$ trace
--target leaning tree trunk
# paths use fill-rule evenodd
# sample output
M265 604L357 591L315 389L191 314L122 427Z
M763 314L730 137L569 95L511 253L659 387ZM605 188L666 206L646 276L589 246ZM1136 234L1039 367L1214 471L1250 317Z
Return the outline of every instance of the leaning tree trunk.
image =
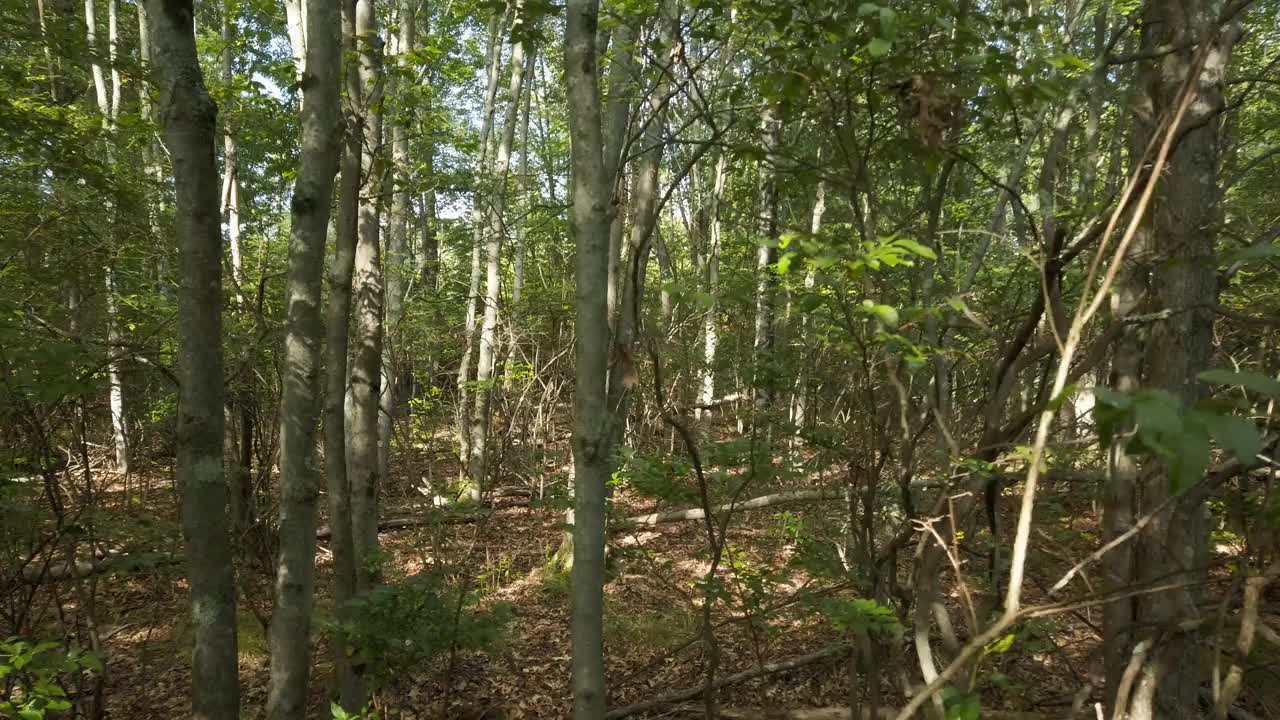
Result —
M174 173L181 284L178 312L178 376L180 380L177 463L177 481L182 493L183 525L192 607L194 650L192 665L192 715L198 720L232 720L239 717L238 665L234 578L227 512L228 498L222 459L223 405L221 236L219 227L218 178L214 155L217 109L204 84L195 48L192 0L147 0L152 33L151 44L159 81L159 117Z
M602 629L603 609L605 492L609 471L610 414L605 402L609 335L607 301L611 177L605 171L596 38L600 0L568 0L565 36L565 77L570 130L573 197L571 229L576 247L576 377L573 440L575 466L572 587L572 681L576 720L600 720L606 704Z
M471 365L477 327L478 307L480 301L481 255L484 240L485 198L484 187L491 155L490 149L494 111L501 59L501 38L502 18L496 16L490 20L489 33L490 44L486 72L487 80L478 147L479 153L476 169L478 186L475 190L472 209L473 241L464 328L464 345L456 380L457 388L457 404L456 429L459 440L459 461L465 478L470 456L471 428L468 410L471 406L469 384L471 377Z
M505 211L510 154L517 124L526 66L524 40L518 36L513 43L510 61L511 71L508 104L504 119L503 133L497 148L485 234L486 278L483 321L481 329L476 376L476 394L470 436L469 478L472 492L484 491L488 459L488 442L493 373L497 354L497 331L501 284L501 249L506 229Z
M382 98L381 55L373 0L357 0L355 8L355 35L357 48L363 140L361 162L362 183L357 218L357 239L354 270L356 304L355 355L350 372L352 403L350 440L348 456L353 544L355 553L357 594L367 592L375 583L379 575L374 563L378 547L377 518L377 498L380 482L378 462L378 423L383 335L383 317L384 283L381 264L379 235L381 207L381 107Z
M291 210L283 388L280 439L280 551L276 575L275 608L270 626L271 680L266 714L273 720L302 720L306 716L310 662L310 622L313 604L317 506L320 482L315 449L319 407L319 364L323 332L320 304L325 245L341 134L339 91L340 52L338 34L340 18L337 0L307 0L306 46L293 51L304 58L300 119L301 145Z

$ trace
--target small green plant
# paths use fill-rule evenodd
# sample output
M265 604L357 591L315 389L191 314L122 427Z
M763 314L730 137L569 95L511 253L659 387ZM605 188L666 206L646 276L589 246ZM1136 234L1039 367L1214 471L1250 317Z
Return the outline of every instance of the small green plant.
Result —
M102 663L95 655L75 648L66 649L56 641L31 641L16 636L0 642L0 678L10 689L4 696L0 696L0 718L16 718L22 720L41 720L47 713L67 711L72 707L63 685L67 679L81 673L96 673L102 671Z
M499 642L512 613L508 605L497 604L483 610L465 599L459 613L459 589L445 584L438 572L419 573L397 583L380 586L350 604L350 619L336 629L344 635L354 665L364 668L373 689L387 687L393 679L408 669L420 667L453 648L477 650L491 648Z

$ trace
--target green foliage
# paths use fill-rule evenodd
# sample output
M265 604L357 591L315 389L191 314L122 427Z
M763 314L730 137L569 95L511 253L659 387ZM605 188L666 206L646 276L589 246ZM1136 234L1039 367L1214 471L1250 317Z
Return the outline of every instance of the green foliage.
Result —
M355 665L362 666L377 686L386 686L404 671L427 664L437 656L455 646L461 649L483 650L492 648L500 641L511 616L510 606L497 604L482 610L472 602L464 601L459 614L459 590L444 584L436 573L420 573L397 583L379 586L350 604L350 620L336 628L344 637Z
M885 639L898 639L902 637L903 629L893 609L870 598L829 598L820 602L819 609L823 616L838 630L860 636L865 635Z
M1201 477L1211 458L1211 440L1230 450L1246 465L1251 465L1261 446L1258 430L1249 419L1230 413L1231 405L1207 399L1188 408L1175 396L1163 390L1141 390L1131 394L1120 393L1104 388L1094 388L1096 402L1093 413L1104 449L1121 438L1129 452L1154 456L1168 466L1171 489L1178 492ZM1209 371L1200 376L1207 382L1236 383L1266 390L1274 380L1251 373L1228 373Z
M946 720L979 720L981 704L979 695L974 692L965 692L953 687L945 687L941 694L943 700Z
M617 453L618 467L611 480L615 485L629 488L639 495L677 505L686 504L697 499L697 491L688 480L690 469L687 463L667 455L651 455L638 452L630 448L620 448Z
M10 689L0 701L0 718L14 718L22 720L39 720L48 714L64 712L72 708L64 686L69 677L81 673L99 673L103 671L102 661L93 654L75 648L67 649L56 641L33 641L17 637L12 637L0 642L0 682Z

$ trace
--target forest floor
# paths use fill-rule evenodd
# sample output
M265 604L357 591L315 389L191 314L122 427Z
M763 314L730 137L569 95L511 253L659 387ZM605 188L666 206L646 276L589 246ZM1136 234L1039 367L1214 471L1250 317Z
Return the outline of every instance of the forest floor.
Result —
M571 713L568 575L548 569L564 535L563 514L554 507L499 499L486 520L406 529L381 534L389 583L428 569L442 559L452 568L467 568L469 592L481 608L504 604L512 613L497 643L483 651L443 652L432 662L398 673L395 693L404 718L569 718ZM698 585L709 566L705 530L701 522L679 522L613 536L606 600L605 642L611 708L702 685L706 654L699 636L702 593ZM189 714L189 605L180 566L161 566L145 572L105 577L98 582L98 615L107 663L108 718L177 718ZM716 605L719 677L829 647L846 639L809 603L787 602L801 590L849 592L795 570L766 574L771 604L784 606L763 622L745 622L752 587L760 588L765 568L784 568L798 548L786 530L812 511L799 506L746 512L736 516L727 543L736 561L720 575L734 597ZM1012 649L984 657L978 683L984 708L1034 711L1044 718L1067 718L1074 694L1099 678L1101 611L1088 608L1019 625ZM1027 593L1033 603L1068 567L1097 545L1097 514L1086 494L1067 486L1048 489L1036 534ZM835 656L791 670L773 673L721 689L721 707L773 709L848 705L851 678L849 661ZM262 621L269 604L269 586L250 581L263 572L243 568L240 633L242 703L249 718L262 716L268 681L267 647ZM323 541L318 558L314 690L315 717L327 718L328 632L325 619L332 615L330 556ZM908 635L901 644L903 654L884 659L883 696L888 704L901 702L889 676L917 667ZM152 494L139 518L162 524L176 516L167 483L154 478ZM632 717L693 717L702 711L696 698ZM1261 659L1245 687L1278 686L1273 657ZM1280 702L1272 692L1248 697L1259 717L1280 717ZM961 594L947 581L948 599L961 641L967 636ZM620 496L614 500L619 516L653 511L653 502ZM965 558L967 575L981 577L987 560L978 555ZM383 518L410 513L403 500L390 499ZM1016 491L1007 491L1003 511L1011 528ZM935 645L940 662L951 653Z

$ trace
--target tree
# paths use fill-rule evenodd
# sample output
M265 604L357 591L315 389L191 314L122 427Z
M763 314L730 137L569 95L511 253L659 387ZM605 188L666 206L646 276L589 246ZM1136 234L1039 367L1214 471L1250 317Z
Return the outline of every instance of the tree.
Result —
M352 398L351 425L348 453L353 546L356 564L356 588L358 593L367 592L379 578L378 563L377 501L380 481L378 458L379 436L378 426L383 336L384 281L379 240L381 218L383 157L381 104L383 99L380 44L373 0L356 0L354 37L359 61L358 66L359 89L357 111L360 115L359 127L363 134L361 148L361 184L357 216L357 238L354 263L355 319L355 352L349 378Z
M154 66L159 77L159 119L174 170L176 221L180 267L178 380L180 413L177 455L177 481L182 493L183 523L194 629L194 652L192 664L192 713L197 720L228 720L239 717L239 701L235 587L228 517L228 494L223 473L222 277L218 198L218 176L214 160L217 109L206 88L197 58L193 29L193 4L188 0L147 0Z
M1147 159L1146 146L1162 141L1160 122L1172 122L1187 91L1195 93L1147 219L1137 241L1136 254L1121 286L1119 307L1129 314L1135 305L1158 316L1145 341L1123 340L1116 350L1116 380L1122 389L1134 387L1137 378L1143 387L1162 389L1189 406L1205 394L1197 375L1209 367L1213 349L1214 306L1218 303L1214 231L1220 217L1219 157L1222 138L1214 118L1224 107L1224 81L1235 38L1233 29L1220 30L1217 4L1201 2L1179 7L1151 1L1143 9L1142 52L1157 56L1159 49L1192 37L1197 40L1165 56L1144 61L1137 78L1137 121L1134 127L1134 157ZM1113 586L1174 581L1180 587L1114 603L1107 613L1108 686L1114 705L1134 719L1198 717L1199 654L1196 630L1179 626L1195 613L1208 559L1209 516L1202 502L1184 500L1159 513L1133 551L1112 562L1108 579ZM1135 462L1118 450L1113 461L1106 525L1113 538L1133 519L1158 510L1173 497L1176 470L1169 461L1156 458ZM1125 698L1122 679L1130 657L1143 657L1137 680Z
M610 414L606 404L608 329L607 295L611 181L605 170L596 35L599 16L599 0L569 0L565 33L565 78L570 127L573 185L571 233L576 247L576 366L573 437L575 475L573 532L572 603L573 680L575 719L600 720L606 703L602 631L604 565L605 484L610 470Z
M271 625L271 685L267 713L270 718L305 718L311 661L310 626L313 603L317 505L320 487L319 468L315 453L319 403L321 345L324 337L320 306L325 244L341 137L339 24L340 16L338 1L307 0L303 12L306 22L303 47L293 49L302 58L301 150L291 207L290 255L286 313L285 372L281 413L281 454L280 553L276 576L276 603Z

